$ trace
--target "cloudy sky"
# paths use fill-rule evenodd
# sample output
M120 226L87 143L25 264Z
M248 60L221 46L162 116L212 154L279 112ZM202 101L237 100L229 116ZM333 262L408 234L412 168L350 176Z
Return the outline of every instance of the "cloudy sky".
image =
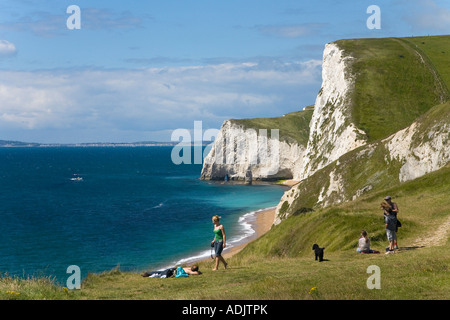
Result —
M0 0L0 140L15 140L46 143L170 141L173 130L180 128L193 129L194 121L202 121L203 129L219 128L224 120L231 118L272 117L299 110L313 103L320 88L322 52L326 43L345 38L391 37L449 34L450 28L450 2L446 0L327 0L315 1L285 0L130 0L126 1L86 0ZM373 4L380 8L381 29L368 29L367 22L373 13L366 10ZM79 16L67 9L72 5L80 7ZM78 21L80 29L72 28Z

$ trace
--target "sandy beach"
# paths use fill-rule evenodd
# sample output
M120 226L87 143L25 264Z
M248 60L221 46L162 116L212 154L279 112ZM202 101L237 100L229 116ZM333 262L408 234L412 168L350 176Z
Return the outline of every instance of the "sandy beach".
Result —
M223 258L229 258L241 250L249 243L253 241L269 231L273 224L275 217L275 208L269 208L271 209L264 210L257 213L256 219L254 225L252 226L256 232L254 236L249 239L249 241L234 247L229 248L229 250L225 250L223 254Z
M291 179L289 180L285 180L281 183L284 185L290 187L292 187L300 183L302 181L296 180Z

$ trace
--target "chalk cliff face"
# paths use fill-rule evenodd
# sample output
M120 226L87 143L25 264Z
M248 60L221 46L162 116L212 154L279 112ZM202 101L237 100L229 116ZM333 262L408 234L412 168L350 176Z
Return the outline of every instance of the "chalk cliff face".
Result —
M349 92L354 86L354 76L350 74L347 67L352 61L352 57L344 57L342 50L334 43L330 43L326 45L323 56L322 77L322 86L316 99L313 116L310 125L310 134L302 169L299 174L298 179L304 179L323 167L337 159L342 155L366 143L365 133L354 125L351 120L349 106Z
M263 130L247 129L242 126L225 120L211 150L205 159L201 175L201 179L223 180L227 174L231 180L244 180L246 176L250 173L253 180L272 180L286 178L292 178L301 166L305 149L305 147L297 143L290 143L279 140L279 133L274 130Z
M385 140L388 151L388 157L387 161L397 160L402 164L399 173L399 181L402 182L414 179L439 169L446 165L450 160L450 121L448 113L436 120L431 126L427 126L422 122L415 122L407 128L396 133ZM439 107L450 109L450 102Z

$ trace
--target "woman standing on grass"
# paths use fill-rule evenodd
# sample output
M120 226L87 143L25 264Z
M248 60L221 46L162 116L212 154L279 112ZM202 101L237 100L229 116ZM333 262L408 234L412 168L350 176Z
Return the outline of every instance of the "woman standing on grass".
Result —
M214 229L213 231L215 236L213 241L210 243L213 244L214 242L215 258L215 268L212 269L215 270L213 271L218 270L219 262L221 261L224 265L225 269L227 268L227 264L223 257L221 256L223 250L226 246L226 238L224 226L220 224L220 220L221 216L216 215L212 217L212 221L214 224Z

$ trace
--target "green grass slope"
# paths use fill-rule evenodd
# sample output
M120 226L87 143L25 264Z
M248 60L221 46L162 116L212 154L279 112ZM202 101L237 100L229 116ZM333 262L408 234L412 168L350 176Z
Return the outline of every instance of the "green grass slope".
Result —
M290 143L297 143L306 146L309 138L309 124L311 120L313 112L313 105L305 108L301 111L293 112L285 115L281 117L269 118L236 119L230 119L231 123L242 126L247 129L250 128L257 130L262 129L268 129L268 135L270 138L270 129L279 129L280 140Z
M450 89L450 34L445 36L434 36L420 37L402 38L403 41L410 43L413 48L419 52L424 53L430 61L434 68L439 71L439 74L442 80L445 84L447 91Z
M355 79L355 88L350 94L353 122L367 134L369 142L386 137L409 125L418 117L435 105L445 102L449 97L447 86L443 85L449 80L450 51L448 47L450 42L450 35L427 38L395 38L342 40L335 42L343 49L345 54L354 57L353 62L349 64L349 72ZM421 48L414 46L415 42L421 44Z

